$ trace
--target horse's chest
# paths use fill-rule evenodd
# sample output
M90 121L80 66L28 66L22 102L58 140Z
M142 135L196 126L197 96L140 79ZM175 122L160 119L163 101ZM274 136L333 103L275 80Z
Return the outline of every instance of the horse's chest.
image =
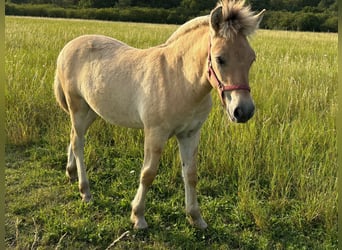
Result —
M201 119L194 119L194 120L187 122L184 123L178 126L175 130L173 134L178 135L182 134L184 136L189 137L194 133L195 133L200 129L203 124L205 120Z
M175 128L174 130L174 134L184 134L189 137L192 133L196 132L200 129L207 118L210 111L210 106L203 109L197 110L197 112L193 112L176 120L175 119L176 123L174 124Z

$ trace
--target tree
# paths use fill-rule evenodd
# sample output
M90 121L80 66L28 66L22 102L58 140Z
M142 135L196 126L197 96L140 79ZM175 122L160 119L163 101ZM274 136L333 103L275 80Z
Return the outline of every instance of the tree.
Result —
M270 0L250 0L246 2L251 5L253 10L256 10L269 9L270 4Z
M215 0L182 0L181 3L181 7L186 8L192 11L196 12L208 9L211 9L215 7L217 1Z
M309 31L320 31L320 27L321 23L319 18L315 15L311 13L300 13L298 17L296 19L297 28L298 30Z
M132 0L118 0L118 1L115 5L115 7L126 7L131 6L132 2Z
M132 6L148 7L157 8L164 8L168 9L169 8L175 8L180 6L181 0L167 0L169 1L161 0L132 0Z
M318 5L318 6L322 8L327 8L331 6L329 5L333 5L335 2L337 5L337 0L320 0L320 1Z
M117 0L108 0L104 1L100 0L80 0L79 2L79 6L83 7L98 8L103 8L114 7L115 3L116 5Z

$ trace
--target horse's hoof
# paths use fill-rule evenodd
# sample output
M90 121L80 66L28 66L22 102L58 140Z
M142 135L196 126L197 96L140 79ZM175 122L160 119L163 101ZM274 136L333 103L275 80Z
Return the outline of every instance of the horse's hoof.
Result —
M148 228L148 225L144 217L143 216L139 218L133 214L131 216L131 222L135 224L134 225L133 228L139 230L145 229Z
M202 230L206 229L208 226L206 222L201 218L200 219L194 220L190 220L190 223L196 228Z
M91 194L81 194L82 200L83 202L87 203L91 201L92 201L92 197Z

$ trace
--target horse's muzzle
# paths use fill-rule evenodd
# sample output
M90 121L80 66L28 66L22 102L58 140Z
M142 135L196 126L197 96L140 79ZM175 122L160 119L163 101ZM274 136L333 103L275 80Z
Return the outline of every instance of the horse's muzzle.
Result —
M235 106L236 105L229 106L227 107L227 111L228 115L231 120L232 121L238 123L245 123L250 119L253 117L255 111L255 107L253 102L249 102L248 104L244 103L244 105L240 104Z
M254 114L255 109L254 104L253 106L247 107L239 107L239 106L235 108L235 111L234 109L231 119L232 117L232 121L239 123L244 123L248 121Z

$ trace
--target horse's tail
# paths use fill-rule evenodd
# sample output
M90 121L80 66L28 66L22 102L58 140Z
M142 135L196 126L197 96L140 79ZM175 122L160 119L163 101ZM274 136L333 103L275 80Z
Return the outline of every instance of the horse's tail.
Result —
M57 70L56 71L54 83L54 92L57 102L60 106L65 112L69 113L68 107L65 96L64 92L61 85Z

